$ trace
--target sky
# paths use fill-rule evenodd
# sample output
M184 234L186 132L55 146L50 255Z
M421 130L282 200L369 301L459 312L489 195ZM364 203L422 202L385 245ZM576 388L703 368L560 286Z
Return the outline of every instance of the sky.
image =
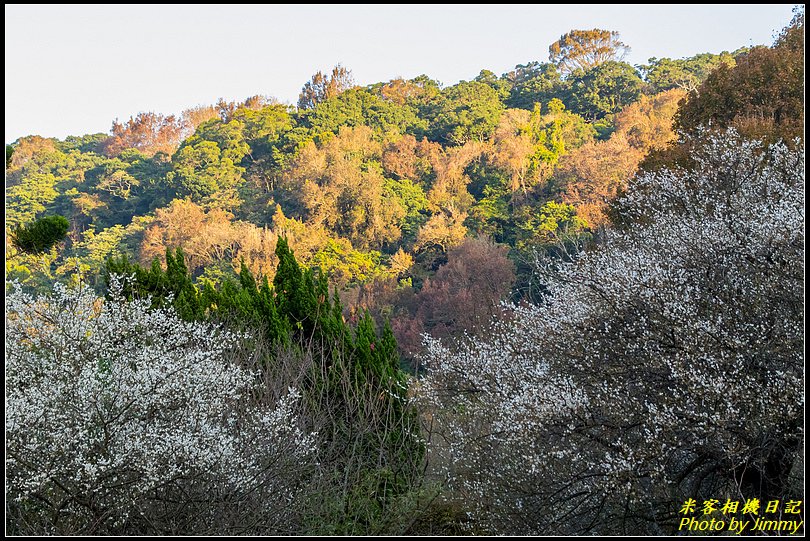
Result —
M30 133L50 137L108 132L114 119L126 120L144 110L173 115L195 105L215 103L219 98L238 101L257 94L276 97L283 102L295 103L302 85L318 70L327 71L339 63L351 69L359 85L424 74L447 85L474 78L483 68L501 74L532 60L547 61L549 45L570 29L603 28L620 32L622 41L633 48L625 60L633 64L645 63L650 57L681 58L703 52L719 52L759 44L771 44L776 33L791 20L793 5L622 5L360 6L354 5L256 6L246 5L192 6L5 5L5 137L7 143Z

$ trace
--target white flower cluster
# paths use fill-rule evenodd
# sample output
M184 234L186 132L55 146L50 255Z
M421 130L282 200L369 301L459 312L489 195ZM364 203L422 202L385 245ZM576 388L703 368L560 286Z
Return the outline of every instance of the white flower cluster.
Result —
M515 307L513 319L495 325L489 340L469 341L451 349L429 340L429 374L420 384L421 397L437 410L434 420L446 438L433 448L453 488L481 503L482 519L505 532L540 532L665 531L673 502L711 486L713 499L728 491L747 491L746 497L761 494L776 498L784 494L792 459L800 453L803 403L804 151L779 144L764 148L731 132L711 137L694 157L695 168L641 175L620 203L635 225L610 232L604 244L569 264L555 263L546 276L550 296L541 307Z
M299 396L293 389L274 406L259 407L249 401L255 379L251 373L228 360L238 346L238 335L208 324L184 322L168 309L151 309L149 299L127 302L120 297L121 282L115 281L112 301L96 298L89 289L70 290L57 284L49 297L31 297L16 286L6 300L6 430L8 495L18 503L35 501L53 515L52 524L82 516L87 520L120 525L138 515L149 516L152 506L177 500L177 494L188 494L193 486L208 493L233 496L251 491L258 486L276 491L276 497L285 497L282 475L267 466L285 461L300 461L312 451L312 438L299 430L294 408Z

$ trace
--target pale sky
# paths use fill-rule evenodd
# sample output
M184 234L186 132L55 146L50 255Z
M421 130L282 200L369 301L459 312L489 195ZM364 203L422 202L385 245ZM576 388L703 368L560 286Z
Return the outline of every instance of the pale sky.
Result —
M601 28L620 31L622 41L633 48L626 60L637 65L652 57L680 58L703 52L719 52L757 44L771 44L776 33L791 20L793 5L685 5L419 6L259 6L237 5L203 6L58 6L5 4L5 142L31 133L53 138L109 131L113 119L125 120L143 110L171 114L195 105L215 103L218 98L237 101L256 94L273 96L284 102L295 103L301 87L317 69L326 71L339 62L350 69L359 85L425 74L447 85L474 78L482 68L500 74L524 62L547 59L549 45L570 29Z

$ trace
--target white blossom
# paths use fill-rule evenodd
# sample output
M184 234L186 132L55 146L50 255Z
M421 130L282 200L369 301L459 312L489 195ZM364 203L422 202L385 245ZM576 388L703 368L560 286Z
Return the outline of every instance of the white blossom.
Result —
M694 169L642 174L619 204L634 225L608 232L606 242L571 263L552 262L545 273L549 294L543 306L514 306L511 320L495 324L488 339L463 342L452 348L428 339L428 374L418 386L422 400L437 410L435 421L445 438L434 438L434 455L443 466L450 486L468 502L479 502L479 521L502 532L531 533L672 532L673 508L688 497L787 497L792 460L801 452L803 395L804 151L779 144L767 148L731 133L715 136L694 156Z
M301 461L312 451L312 436L301 433L296 418L297 391L293 389L274 406L261 407L248 400L254 385L254 375L228 360L239 346L239 337L218 326L181 321L170 309L151 309L149 298L127 302L120 297L121 281L113 281L112 300L97 299L89 289L70 290L58 283L49 297L33 297L15 286L6 299L6 399L7 495L25 507L42 506L53 532L105 532L129 524L130 532L139 517L150 522L170 508L179 514L183 496L192 501L196 494L205 493L213 503L221 499L237 499L259 487L277 498L292 497L292 487L285 485L282 465Z

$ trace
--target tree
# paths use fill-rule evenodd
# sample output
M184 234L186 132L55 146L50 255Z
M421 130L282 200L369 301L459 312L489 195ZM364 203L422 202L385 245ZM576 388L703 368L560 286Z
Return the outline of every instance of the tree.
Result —
M366 89L352 87L333 98L320 103L313 109L298 115L302 126L308 128L302 134L305 138L298 143L303 144L307 139L316 141L323 138L329 132L337 134L341 128L367 126L374 131L376 139L381 140L387 135L411 133L422 134L428 126L425 120L418 117L416 108L409 104L398 104Z
M688 133L687 144L671 145L663 149L653 150L640 166L645 170L654 170L662 168L692 167L692 150L688 144L697 145L714 130L724 130L730 127L751 138L763 138L770 142L781 140L789 143L804 136L804 8L796 10L796 16L777 38L773 47L755 47L737 56L734 63L721 65L682 101L674 119L673 130Z
M432 140L454 145L462 145L471 141L483 141L489 138L494 131L504 108L497 91L490 85L477 81L469 82L463 81L444 90L441 95L432 105L429 112L430 128L430 136Z
M139 258L144 263L149 263L155 258L164 255L167 248L182 248L187 256L188 264L192 273L197 273L203 267L219 260L236 261L235 269L239 268L238 246L243 234L232 224L232 215L220 209L213 209L207 212L191 200L173 200L167 207L156 210L154 219L145 231L141 244ZM275 238L271 245L275 246Z
M181 122L184 139L194 134L198 126L210 120L220 119L220 115L216 107L211 105L207 106L203 105L184 110L181 115Z
M57 180L52 173L36 173L32 172L24 175L21 182L7 187L6 198L7 223L12 226L18 226L34 220L36 216L46 210L46 206L52 204L58 195L55 186Z
M517 65L514 70L504 75L511 84L510 94L505 103L510 107L532 110L536 103L546 103L555 98L559 98L564 92L565 83L561 78L560 73L555 65L548 63L531 62L524 65Z
M392 192L382 173L381 158L382 148L379 142L374 140L372 131L364 126L354 128L342 127L339 134L319 146L311 142L301 148L296 159L283 180L285 187L303 208L307 223L326 227L339 236L349 239L354 246L363 249L372 248L377 249L400 238L401 232L399 227L406 214L406 210Z
M6 342L6 433L7 511L13 532L24 535L61 534L115 534L139 532L157 535L180 532L243 533L247 522L265 523L263 531L282 531L294 516L287 503L300 492L301 463L311 455L313 438L299 429L296 404L300 395L294 389L277 401L258 403L247 397L260 395L252 373L229 360L240 347L237 335L211 325L181 321L171 310L150 308L150 299L124 301L119 282L113 280L110 300L97 299L87 287L71 291L58 285L51 296L31 297L16 288L7 299Z
M616 113L624 107L636 101L641 94L643 83L635 69L627 63L612 61L607 61L587 71L577 71L572 73L570 77L570 93L562 98L569 109L592 122Z
M408 179L418 184L424 189L428 188L434 174L433 164L437 162L442 152L441 144L431 142L424 138L420 140L411 135L406 135L386 145L382 157L382 164L386 175L395 179Z
M117 156L126 149L133 148L150 157L159 151L171 155L180 143L182 135L182 124L172 115L167 117L151 112L142 112L124 124L114 121L111 130L112 134L110 138L103 143L103 152L108 156L113 157Z
M482 525L501 533L678 533L678 501L718 499L801 500L802 491L804 352L804 150L743 140L733 132L714 136L695 156L695 168L640 175L628 189L624 208L635 227L609 233L603 245L568 264L555 260L539 266L548 287L544 304L517 308L514 319L494 326L489 335L455 351L431 341L428 356L430 371L419 385L448 441L433 449L451 464L446 474L460 495L476 507Z
M12 241L16 247L25 252L31 254L37 254L49 251L54 245L62 241L65 237L70 226L69 222L65 217L58 215L54 215L45 217L24 225L18 226L11 234Z
M491 240L467 238L458 246L448 252L446 263L440 267L434 276L426 280L416 297L410 314L399 317L392 323L402 349L413 357L421 350L422 336L424 332L441 339L457 339L467 334L476 335L484 331L493 317L502 313L500 302L507 297L515 280L514 265L507 257L508 247L495 244Z
M455 146L447 148L442 152L431 156L431 162L434 178L427 195L431 211L435 212L441 210L446 214L452 216L464 213L470 208L474 200L468 189L470 178L466 173L468 167L482 156L487 148L487 144L476 141L471 141L461 146Z
M34 220L36 216L50 207L59 194L56 188L58 182L77 173L77 177L83 174L82 168L70 163L70 158L58 149L54 140L35 136L19 138L12 146L14 150L6 170L6 222L8 226L15 227Z
M767 136L770 140L789 139L802 136L804 130L804 16L802 9L784 31L773 47L755 47L746 54L738 57L736 66L722 65L712 72L699 88L692 91L676 117L677 128L695 134L701 126L708 125L721 130L731 126L752 137Z
M643 152L631 146L623 134L615 134L607 141L589 143L566 155L562 158L552 178L552 183L561 191L563 202L576 206L578 216L592 228L597 228L607 222L606 211L609 203L624 189L637 170L643 156Z
M578 216L577 210L573 205L548 201L538 208L530 206L525 207L516 212L515 220L518 231L514 247L524 253L551 248L567 248L566 243L575 243L585 234L585 230L589 224L582 218Z
M647 65L641 67L645 81L649 85L652 92L659 93L667 90L679 88L685 91L696 90L701 83L707 78L712 71L722 65L734 67L736 53L723 52L719 54L703 53L685 59L655 58L649 59Z
M645 153L658 149L662 149L676 140L677 136L673 128L673 120L681 100L687 95L684 90L674 88L652 96L642 95L638 101L625 107L615 118L615 133L626 137L629 144L635 148Z
M319 467L308 480L310 501L301 503L311 515L302 517L312 530L357 533L384 524L386 515L418 483L424 451L415 410L409 401L407 380L400 368L396 340L387 324L380 332L367 313L345 320L337 291L330 296L327 277L316 269L306 268L298 262L285 239L280 238L275 250L278 265L272 283L265 277L256 278L243 264L237 281L225 280L218 289L208 284L198 289L192 282L181 250L167 251L165 272L155 260L150 270L130 263L124 258L108 261L107 274L135 275L122 292L128 298L149 294L159 306L171 302L185 320L217 319L247 330L257 345L257 369L274 381L295 381L302 391L306 425L319 435L315 458Z
M394 79L379 86L379 92L382 98L398 105L413 104L423 104L440 93L440 84L436 81L429 78L424 74L413 79L407 80L400 78Z
M100 192L106 192L110 199L128 200L132 195L133 189L137 189L140 183L134 176L127 172L128 164L118 159L114 159L103 165L103 173L99 175L96 187Z
M566 75L578 70L586 71L609 61L621 61L631 49L620 41L618 32L598 29L590 30L573 30L561 36L559 40L549 46L549 60L556 65L562 74Z
M317 268L325 275L329 276L330 284L342 290L367 281L384 272L384 268L380 265L380 253L376 251L360 251L354 248L348 239L333 236L322 226L286 217L279 205L273 217L273 233L280 238L285 238L291 249L295 250L298 260L304 265ZM267 277L273 274L264 273Z
M446 252L450 249L462 243L467 233L467 229L464 225L464 221L467 216L466 212L456 213L451 212L448 214L440 212L431 216L428 220L419 230L417 234L414 246L414 251L423 251L435 249L441 252Z
M354 81L351 71L339 64L333 68L331 75L325 75L320 71L313 75L311 80L305 83L299 96L298 107L301 109L314 109L318 104L336 96L354 86Z
M197 141L183 145L174 156L172 170L167 176L167 180L177 186L178 190L181 194L190 196L193 200L203 201L219 193L234 189L244 181L243 175L244 169L232 158L227 156L214 141Z
M581 117L565 110L563 103L555 98L550 101L546 108L546 114L542 114L539 103L531 113L521 110L507 110L493 137L493 143L489 152L489 158L495 166L509 175L510 179L508 190L513 193L520 191L525 195L528 189L548 180L554 168L561 156L582 146L593 139L595 134L593 127L585 122Z
M258 108L242 107L234 113L234 119L244 124L243 136L249 147L249 156L255 161L264 156L268 156L272 164L276 158L272 155L276 145L284 133L291 129L293 125L291 117L286 107L278 104L271 104Z
M19 169L34 159L42 156L59 152L54 140L43 138L39 136L29 136L18 139L11 145L7 145L7 171L11 172Z
M490 70L484 69L479 72L479 75L474 78L474 81L486 84L496 90L501 100L502 101L509 97L511 88L511 84L509 78L503 77L499 77L493 72Z

